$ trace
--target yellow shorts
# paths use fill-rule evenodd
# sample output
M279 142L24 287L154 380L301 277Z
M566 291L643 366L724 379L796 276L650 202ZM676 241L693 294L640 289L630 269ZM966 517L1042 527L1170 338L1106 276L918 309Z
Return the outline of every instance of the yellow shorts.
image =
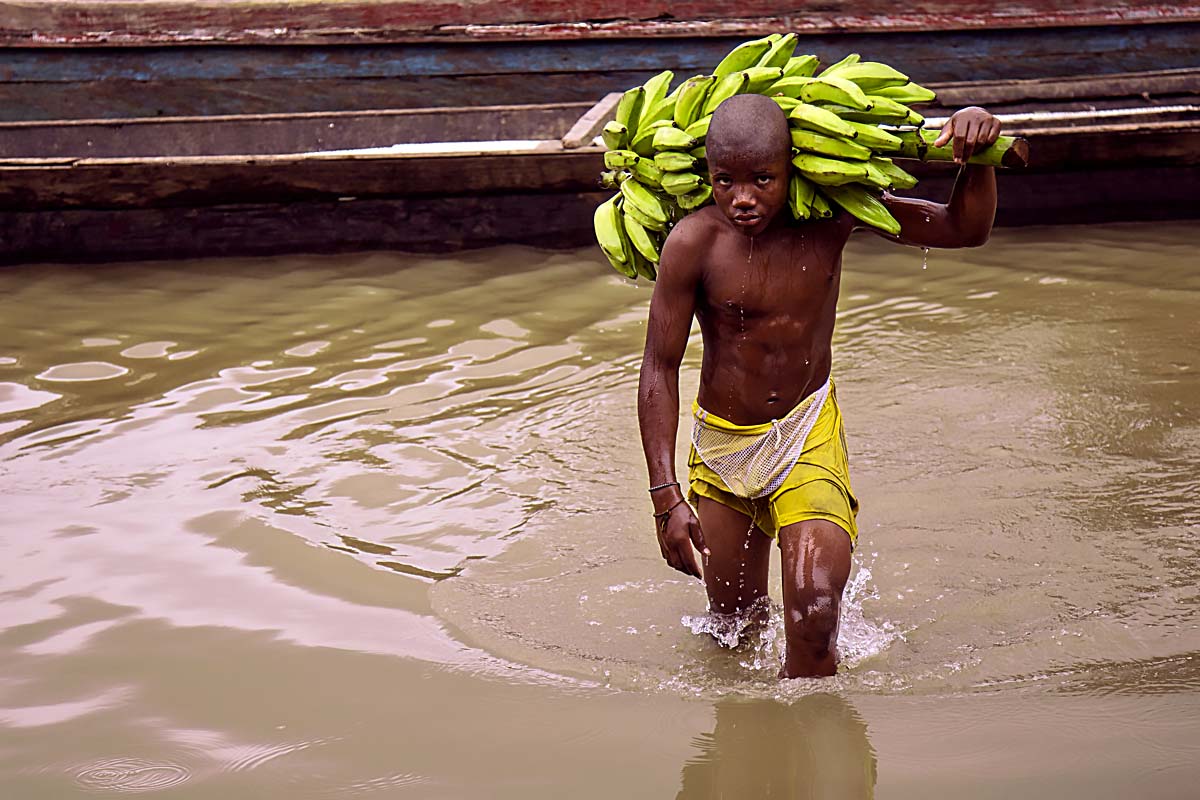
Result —
M823 519L838 525L849 533L852 548L856 543L858 531L855 520L859 505L850 487L847 453L841 413L836 400L836 390L831 387L829 396L807 438L802 454L779 488L769 495L758 498L745 498L733 494L718 474L704 463L692 446L688 460L690 488L689 499L695 505L700 497L707 497L745 515L772 538L778 538L779 530L788 525L806 520ZM752 435L763 434L771 428L770 423L755 425L737 425L707 412L705 418L706 424L725 430ZM699 410L698 404L693 405L694 412Z

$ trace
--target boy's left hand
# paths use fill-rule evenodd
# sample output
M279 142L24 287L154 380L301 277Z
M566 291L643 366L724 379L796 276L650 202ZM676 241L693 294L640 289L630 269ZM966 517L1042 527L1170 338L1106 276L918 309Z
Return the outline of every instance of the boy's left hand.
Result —
M953 152L955 162L963 164L975 153L994 143L1000 134L1001 126L999 121L996 117L980 107L968 107L955 112L944 125L938 137L932 144L936 147L943 146L953 138Z

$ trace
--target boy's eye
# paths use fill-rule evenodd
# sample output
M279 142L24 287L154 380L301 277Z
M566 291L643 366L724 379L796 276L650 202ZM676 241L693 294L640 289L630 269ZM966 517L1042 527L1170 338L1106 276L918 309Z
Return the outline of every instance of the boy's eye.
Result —
M731 181L728 177L724 176L718 176L713 178L714 184L722 186L726 186L730 185Z
M756 181L759 185L764 185L772 181L772 176L757 176Z

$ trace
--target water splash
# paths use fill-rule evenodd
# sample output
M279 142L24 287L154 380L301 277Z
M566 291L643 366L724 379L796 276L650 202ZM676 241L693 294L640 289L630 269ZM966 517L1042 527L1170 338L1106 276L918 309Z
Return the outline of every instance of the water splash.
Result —
M923 258L922 263L922 269L926 270L928 266L928 257L930 249L929 247L922 247Z
M724 614L711 611L701 615L685 615L680 622L694 634L711 636L721 646L732 650L743 649L746 656L738 663L752 673L775 672L782 666L786 645L782 606L765 596L740 613ZM866 660L883 652L901 634L889 620L869 620L863 611L863 602L879 598L871 583L871 570L861 565L846 586L843 596L838 642L842 669L852 669Z

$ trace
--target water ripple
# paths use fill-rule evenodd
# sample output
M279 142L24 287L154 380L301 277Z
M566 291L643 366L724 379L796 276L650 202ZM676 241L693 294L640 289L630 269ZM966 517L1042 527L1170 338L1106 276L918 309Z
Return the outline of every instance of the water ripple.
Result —
M113 792L138 793L165 790L183 783L191 777L191 773L186 767L168 762L158 762L137 758L114 758L96 762L79 768L75 776L76 785L86 790L96 792Z

